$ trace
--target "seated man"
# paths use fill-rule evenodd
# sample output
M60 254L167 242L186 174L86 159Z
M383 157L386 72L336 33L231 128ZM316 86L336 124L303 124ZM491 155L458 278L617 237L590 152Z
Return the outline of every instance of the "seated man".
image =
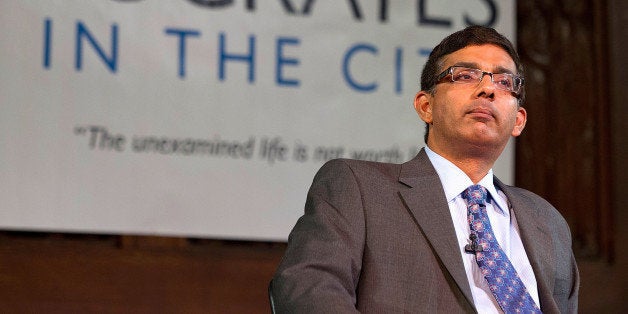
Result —
M401 165L351 160L333 160L324 165L316 175L308 194L304 213L291 232L287 250L273 280L272 291L277 313L340 313L361 312L384 313L514 313L518 312L577 313L579 275L571 247L571 237L568 225L556 209L540 197L528 191L503 184L493 175L492 168L511 136L520 136L527 119L526 110L521 106L523 91L522 65L511 42L491 28L472 26L448 36L432 51L421 75L421 90L414 99L415 110L426 125L426 145L415 158Z

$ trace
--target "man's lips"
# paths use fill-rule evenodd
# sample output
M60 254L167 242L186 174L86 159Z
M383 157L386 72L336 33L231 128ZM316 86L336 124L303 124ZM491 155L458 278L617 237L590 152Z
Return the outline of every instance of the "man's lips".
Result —
M485 119L494 119L494 117L493 112L489 109L481 107L476 107L466 112L466 114L476 118Z

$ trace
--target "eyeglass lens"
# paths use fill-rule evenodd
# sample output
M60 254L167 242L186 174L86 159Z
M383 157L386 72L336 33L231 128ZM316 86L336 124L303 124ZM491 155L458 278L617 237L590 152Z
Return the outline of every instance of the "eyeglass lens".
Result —
M482 79L485 74L490 76L493 83L498 89L503 90L514 92L518 92L519 87L519 83L515 82L515 77L509 73L495 73L485 72L478 69L469 68L461 67L452 67L450 71L452 81L459 83L480 83Z

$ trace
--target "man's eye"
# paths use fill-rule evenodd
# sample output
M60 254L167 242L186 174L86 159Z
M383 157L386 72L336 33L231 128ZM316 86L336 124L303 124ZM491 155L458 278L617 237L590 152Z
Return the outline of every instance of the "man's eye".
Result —
M464 81L462 82L477 80L476 75L472 75L474 74L471 72L461 72L456 74L455 73L454 80L457 81Z
M507 88L511 88L513 85L512 80L508 77L502 77L504 78L500 78L495 82L498 84L502 86Z

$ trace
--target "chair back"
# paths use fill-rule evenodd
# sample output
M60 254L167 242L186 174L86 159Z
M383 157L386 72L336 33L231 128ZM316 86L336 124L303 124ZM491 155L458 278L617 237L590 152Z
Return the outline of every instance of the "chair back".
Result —
M271 313L274 314L276 313L275 308L273 293L273 283L272 278L268 286L268 293L269 301L270 305Z

